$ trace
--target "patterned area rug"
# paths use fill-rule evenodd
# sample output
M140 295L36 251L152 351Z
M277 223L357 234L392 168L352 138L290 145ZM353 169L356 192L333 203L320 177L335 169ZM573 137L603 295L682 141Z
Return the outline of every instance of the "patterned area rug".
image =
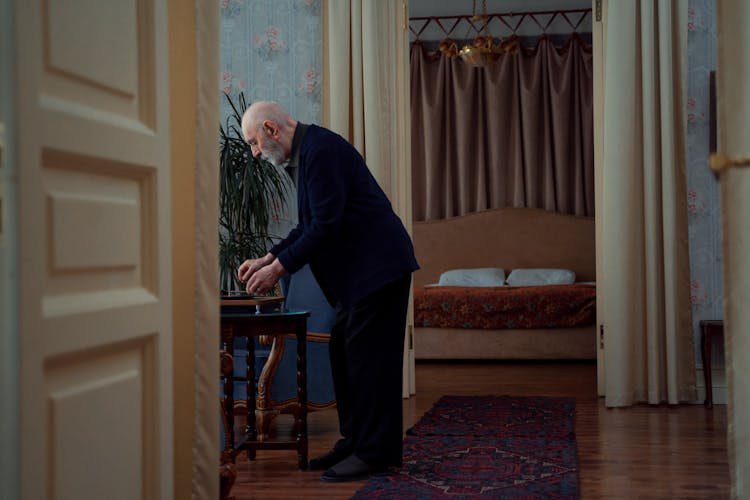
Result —
M443 396L406 434L417 436L444 436L448 435L469 436L524 436L528 437L567 436L574 433L575 398L547 397L475 396Z
M408 432L404 444L404 463L402 468L388 476L374 477L353 497L359 499L385 498L392 499L480 499L499 498L520 499L541 498L574 499L579 497L578 475L574 426L574 398L529 398L498 396L467 397L445 396Z

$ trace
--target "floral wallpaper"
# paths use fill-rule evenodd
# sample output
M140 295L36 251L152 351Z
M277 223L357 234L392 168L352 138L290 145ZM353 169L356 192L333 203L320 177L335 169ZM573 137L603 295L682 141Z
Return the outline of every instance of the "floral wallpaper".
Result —
M250 102L258 100L275 100L288 108L292 115L304 122L319 121L321 114L322 23L321 14L321 0L219 0L221 7L221 74L220 91L234 95L244 90Z
M229 94L234 100L240 92L244 92L249 103L261 100L271 100L279 102L297 119L304 123L321 123L322 21L321 14L322 0L218 0L220 4L220 92ZM290 192L287 208L271 230L284 237L296 221L296 195ZM222 96L221 111L222 122L226 121L231 108Z
M716 69L716 35L715 0L688 0L688 80L687 123L687 168L689 227L689 246L691 273L690 287L696 352L696 360L700 360L700 336L699 321L706 319L723 319L722 269L719 189L718 183L708 166L710 130L709 116L710 94L709 80L710 72ZM716 357L722 358L722 349L712 349ZM719 366L723 366L723 360L714 360Z

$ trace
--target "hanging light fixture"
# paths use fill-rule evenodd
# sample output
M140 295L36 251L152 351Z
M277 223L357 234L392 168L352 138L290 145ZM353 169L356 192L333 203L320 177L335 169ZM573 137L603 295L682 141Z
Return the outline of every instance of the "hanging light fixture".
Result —
M501 46L501 43L495 44L494 39L489 28L489 20L486 9L486 0L482 0L482 14L477 16L476 7L477 0L473 0L473 9L472 22L482 21L482 27L478 32L476 37L469 43L463 46L458 53L462 60L469 64L479 67L488 65L496 62L505 51ZM469 31L467 30L466 40L469 40ZM474 25L470 21L469 29Z

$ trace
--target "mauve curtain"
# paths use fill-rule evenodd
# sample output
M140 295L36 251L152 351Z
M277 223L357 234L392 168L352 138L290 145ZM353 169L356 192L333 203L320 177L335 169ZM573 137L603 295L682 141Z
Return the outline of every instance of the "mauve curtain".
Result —
M414 220L440 219L498 207L531 207L584 216L594 216L592 56L591 47L573 35L563 48L556 47L546 38L541 38L534 50L522 49L519 53L502 56L495 64L477 69L459 60L429 54L420 43L415 43L411 50L411 84L413 211Z

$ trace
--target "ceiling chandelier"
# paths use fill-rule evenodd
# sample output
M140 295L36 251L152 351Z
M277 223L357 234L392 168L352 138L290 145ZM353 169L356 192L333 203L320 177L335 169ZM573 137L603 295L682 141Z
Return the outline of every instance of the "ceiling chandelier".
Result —
M464 45L459 52L459 56L466 62L474 66L484 66L496 62L502 53L500 45L494 43L494 39L489 30L489 20L486 9L486 0L482 0L482 16L476 14L476 0L473 0L473 12L472 21L482 21L482 26L477 35L473 40L471 44ZM467 32L467 41L468 39L468 30Z
M486 0L482 0L482 15L477 15L477 0L473 0L473 10L471 20L468 21L467 33L465 38L468 42L459 50L455 42L450 39L443 40L440 44L440 51L450 58L458 56L464 61L473 66L480 67L495 63L502 54L514 51L514 44L509 40L496 42L489 28L489 17L486 10ZM477 30L477 35L470 41L469 34L471 28L477 29L474 22L481 22L481 28Z

